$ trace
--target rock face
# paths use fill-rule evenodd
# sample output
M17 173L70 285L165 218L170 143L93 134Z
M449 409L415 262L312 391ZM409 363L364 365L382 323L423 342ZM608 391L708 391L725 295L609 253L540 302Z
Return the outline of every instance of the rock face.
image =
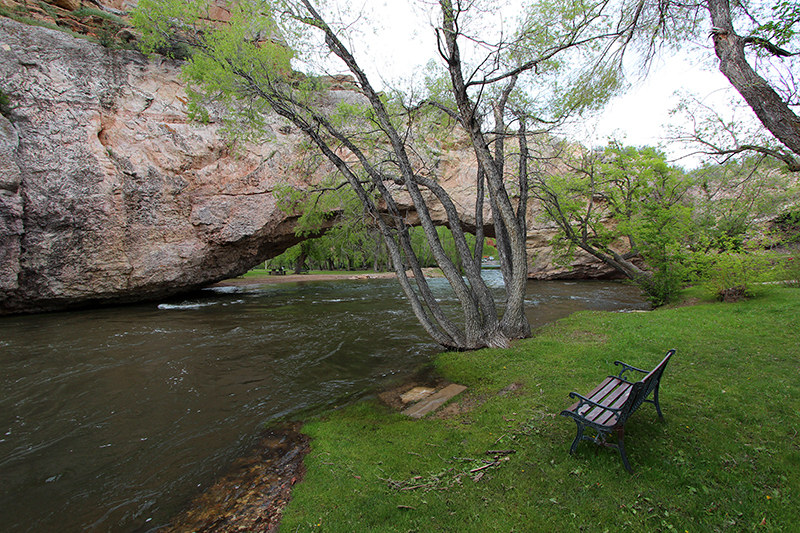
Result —
M20 251L20 240L23 233L22 211L22 200L19 193L21 174L14 155L19 145L19 139L16 131L6 117L0 115L0 291L11 291L18 288L18 282Z
M0 116L0 314L60 309L78 305L129 302L163 297L236 276L300 241L294 234L295 217L280 211L274 190L281 184L304 188L319 178L320 166L303 158L299 134L277 117L270 119L268 141L255 145L226 143L217 123L198 126L187 119L187 101L177 64L167 60L149 60L136 52L112 50L61 32L22 24L0 17L0 89L12 100L10 118ZM476 169L466 147L457 147L442 156L443 180L467 212L474 204L474 191L469 191ZM535 228L529 239L534 277L552 277L552 264L541 251L541 228ZM349 90L331 91L330 104L359 97ZM122 1L108 7L126 9L130 3Z
M557 233L557 229L554 225L538 222L537 218L539 213L536 204L532 204L529 209L527 239L526 244L528 255L528 279L543 280L574 279L616 279L625 277L611 267L585 252L579 249L575 251L574 255L569 262L560 261L550 243ZM630 250L622 243L618 243L615 247L616 251L624 252Z
M0 117L0 300L4 312L48 310L79 304L133 301L180 292L245 272L254 265L298 242L293 232L294 218L278 210L274 190L278 183L301 186L310 178L301 168L302 156L296 153L299 138L275 118L269 141L257 146L228 146L214 123L200 127L188 122L184 89L179 82L177 65L169 62L155 63L131 51L113 51L63 33L0 19L0 87L10 98L13 109L10 120Z

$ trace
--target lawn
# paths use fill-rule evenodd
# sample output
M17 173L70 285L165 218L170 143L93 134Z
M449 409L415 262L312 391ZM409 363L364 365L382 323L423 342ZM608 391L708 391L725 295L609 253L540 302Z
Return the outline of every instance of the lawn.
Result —
M470 387L446 408L446 414L413 421L372 399L322 414L306 423L303 431L313 438L304 480L295 486L281 526L283 533L304 531L469 532L619 532L799 531L800 519L800 290L775 286L739 303L705 303L644 313L581 312L536 332L533 338L516 343L511 349L441 354L434 363L441 377ZM665 419L660 422L651 403L641 406L626 426L626 449L635 473L626 473L617 452L583 441L574 457L568 454L576 424L557 413L570 405L569 391L587 392L608 373L615 373L615 359L643 368L653 367L670 347L678 349L663 377L660 400Z

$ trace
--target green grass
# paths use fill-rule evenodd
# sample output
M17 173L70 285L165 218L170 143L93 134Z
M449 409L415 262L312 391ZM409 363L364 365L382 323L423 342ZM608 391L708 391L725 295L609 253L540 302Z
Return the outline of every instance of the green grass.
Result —
M796 531L800 522L800 336L800 290L777 287L761 291L758 298L734 304L712 303L632 314L583 312L556 323L510 349L443 354L435 360L439 372L452 381L467 385L469 390L454 400L471 409L450 418L413 421L369 400L318 416L304 426L313 440L304 481L295 486L281 526L281 532L318 531L585 532L634 532ZM678 349L664 375L660 400L666 419L660 422L651 404L642 405L626 426L626 449L636 474L627 474L616 451L581 442L575 457L567 453L576 428L572 421L557 414L570 404L569 391L586 392L613 369L617 358L639 367L652 367L672 347ZM513 455L486 455L487 450L514 450ZM504 395L501 390L514 382L522 387ZM498 457L497 465L474 471L481 467Z

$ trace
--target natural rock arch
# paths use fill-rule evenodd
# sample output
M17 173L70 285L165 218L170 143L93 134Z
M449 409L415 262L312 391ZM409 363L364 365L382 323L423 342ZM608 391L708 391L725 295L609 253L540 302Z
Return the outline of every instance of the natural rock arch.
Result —
M187 98L179 77L179 64L168 59L150 60L133 51L112 50L58 31L24 25L0 17L0 80L14 107L10 119L0 118L0 314L53 310L77 306L156 299L201 287L242 273L300 241L294 230L297 217L278 209L277 186L310 187L319 177L318 168L305 158L300 135L276 117L270 120L270 137L265 143L229 146L215 121L201 126L188 121ZM470 149L455 147L441 155L442 181L467 214L475 204L474 178L477 169ZM553 263L542 254L529 249L532 276L547 277ZM358 97L344 88L330 92L330 104ZM540 248L539 235L549 229L542 227L529 231L529 243ZM493 235L488 210L485 217L487 235ZM433 203L434 218L445 219Z

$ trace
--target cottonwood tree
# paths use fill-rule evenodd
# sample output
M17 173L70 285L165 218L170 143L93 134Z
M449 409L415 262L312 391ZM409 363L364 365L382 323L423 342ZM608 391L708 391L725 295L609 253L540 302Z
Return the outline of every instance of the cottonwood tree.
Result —
M450 102L433 99L412 105L388 97L375 87L348 46L343 31L309 1L239 1L232 6L231 22L222 26L208 23L206 1L141 0L134 19L143 33L143 43L151 49L165 46L190 52L183 70L191 85L196 110L203 117L202 102L212 99L227 105L230 129L257 139L265 112L272 110L298 128L349 184L361 203L366 216L379 227L399 281L420 323L439 344L456 350L508 345L509 340L528 336L531 330L524 312L525 281L527 277L525 212L527 188L527 121L557 123L568 114L608 95L614 89L613 69L595 59L613 57L608 53L631 28L630 17L618 23L610 2L548 1L530 7L518 30L484 35L467 33L468 23L486 16L491 3L439 1L437 33L440 54L449 77ZM457 207L438 181L435 166L419 159L425 148L414 145L416 119L432 109L446 114L465 128L478 162L478 200L475 212L479 234L474 251L469 248ZM445 313L427 283L411 245L409 223L395 199L398 190L410 196L431 251L459 301L464 317L460 322ZM504 313L499 314L495 300L481 277L480 259L482 247L484 178L495 223L507 294ZM319 71L298 72L313 53L325 53L342 64L354 79L364 105L327 106L328 86ZM428 197L434 197L444 209L463 271L446 253L429 210ZM560 74L562 84L549 89L562 98L548 101L518 94L527 77L539 77L554 84ZM516 174L510 182L505 167L504 141L508 135L520 138ZM517 120L514 132L508 131L510 116ZM575 65L590 65L586 69L563 72Z
M664 153L649 147L627 147L614 142L602 150L588 150L566 145L557 161L557 168L550 170L551 177L536 180L531 192L541 205L545 218L556 225L558 232L553 240L555 251L569 258L579 248L610 266L640 286L655 304L664 304L677 291L683 279L683 261L688 237L692 234L691 204L686 197L693 184L683 171L668 164Z
M716 148L723 154L757 151L782 160L791 171L800 171L800 118L796 112L800 103L800 80L796 77L800 67L800 4L786 0L703 0L687 3L674 0L634 0L637 10L636 24L637 28L632 43L643 45L645 58L651 59L660 44L677 45L693 41L706 32L712 40L720 71L741 96L762 124L782 144L778 146L735 142L720 146L705 144L708 149Z

